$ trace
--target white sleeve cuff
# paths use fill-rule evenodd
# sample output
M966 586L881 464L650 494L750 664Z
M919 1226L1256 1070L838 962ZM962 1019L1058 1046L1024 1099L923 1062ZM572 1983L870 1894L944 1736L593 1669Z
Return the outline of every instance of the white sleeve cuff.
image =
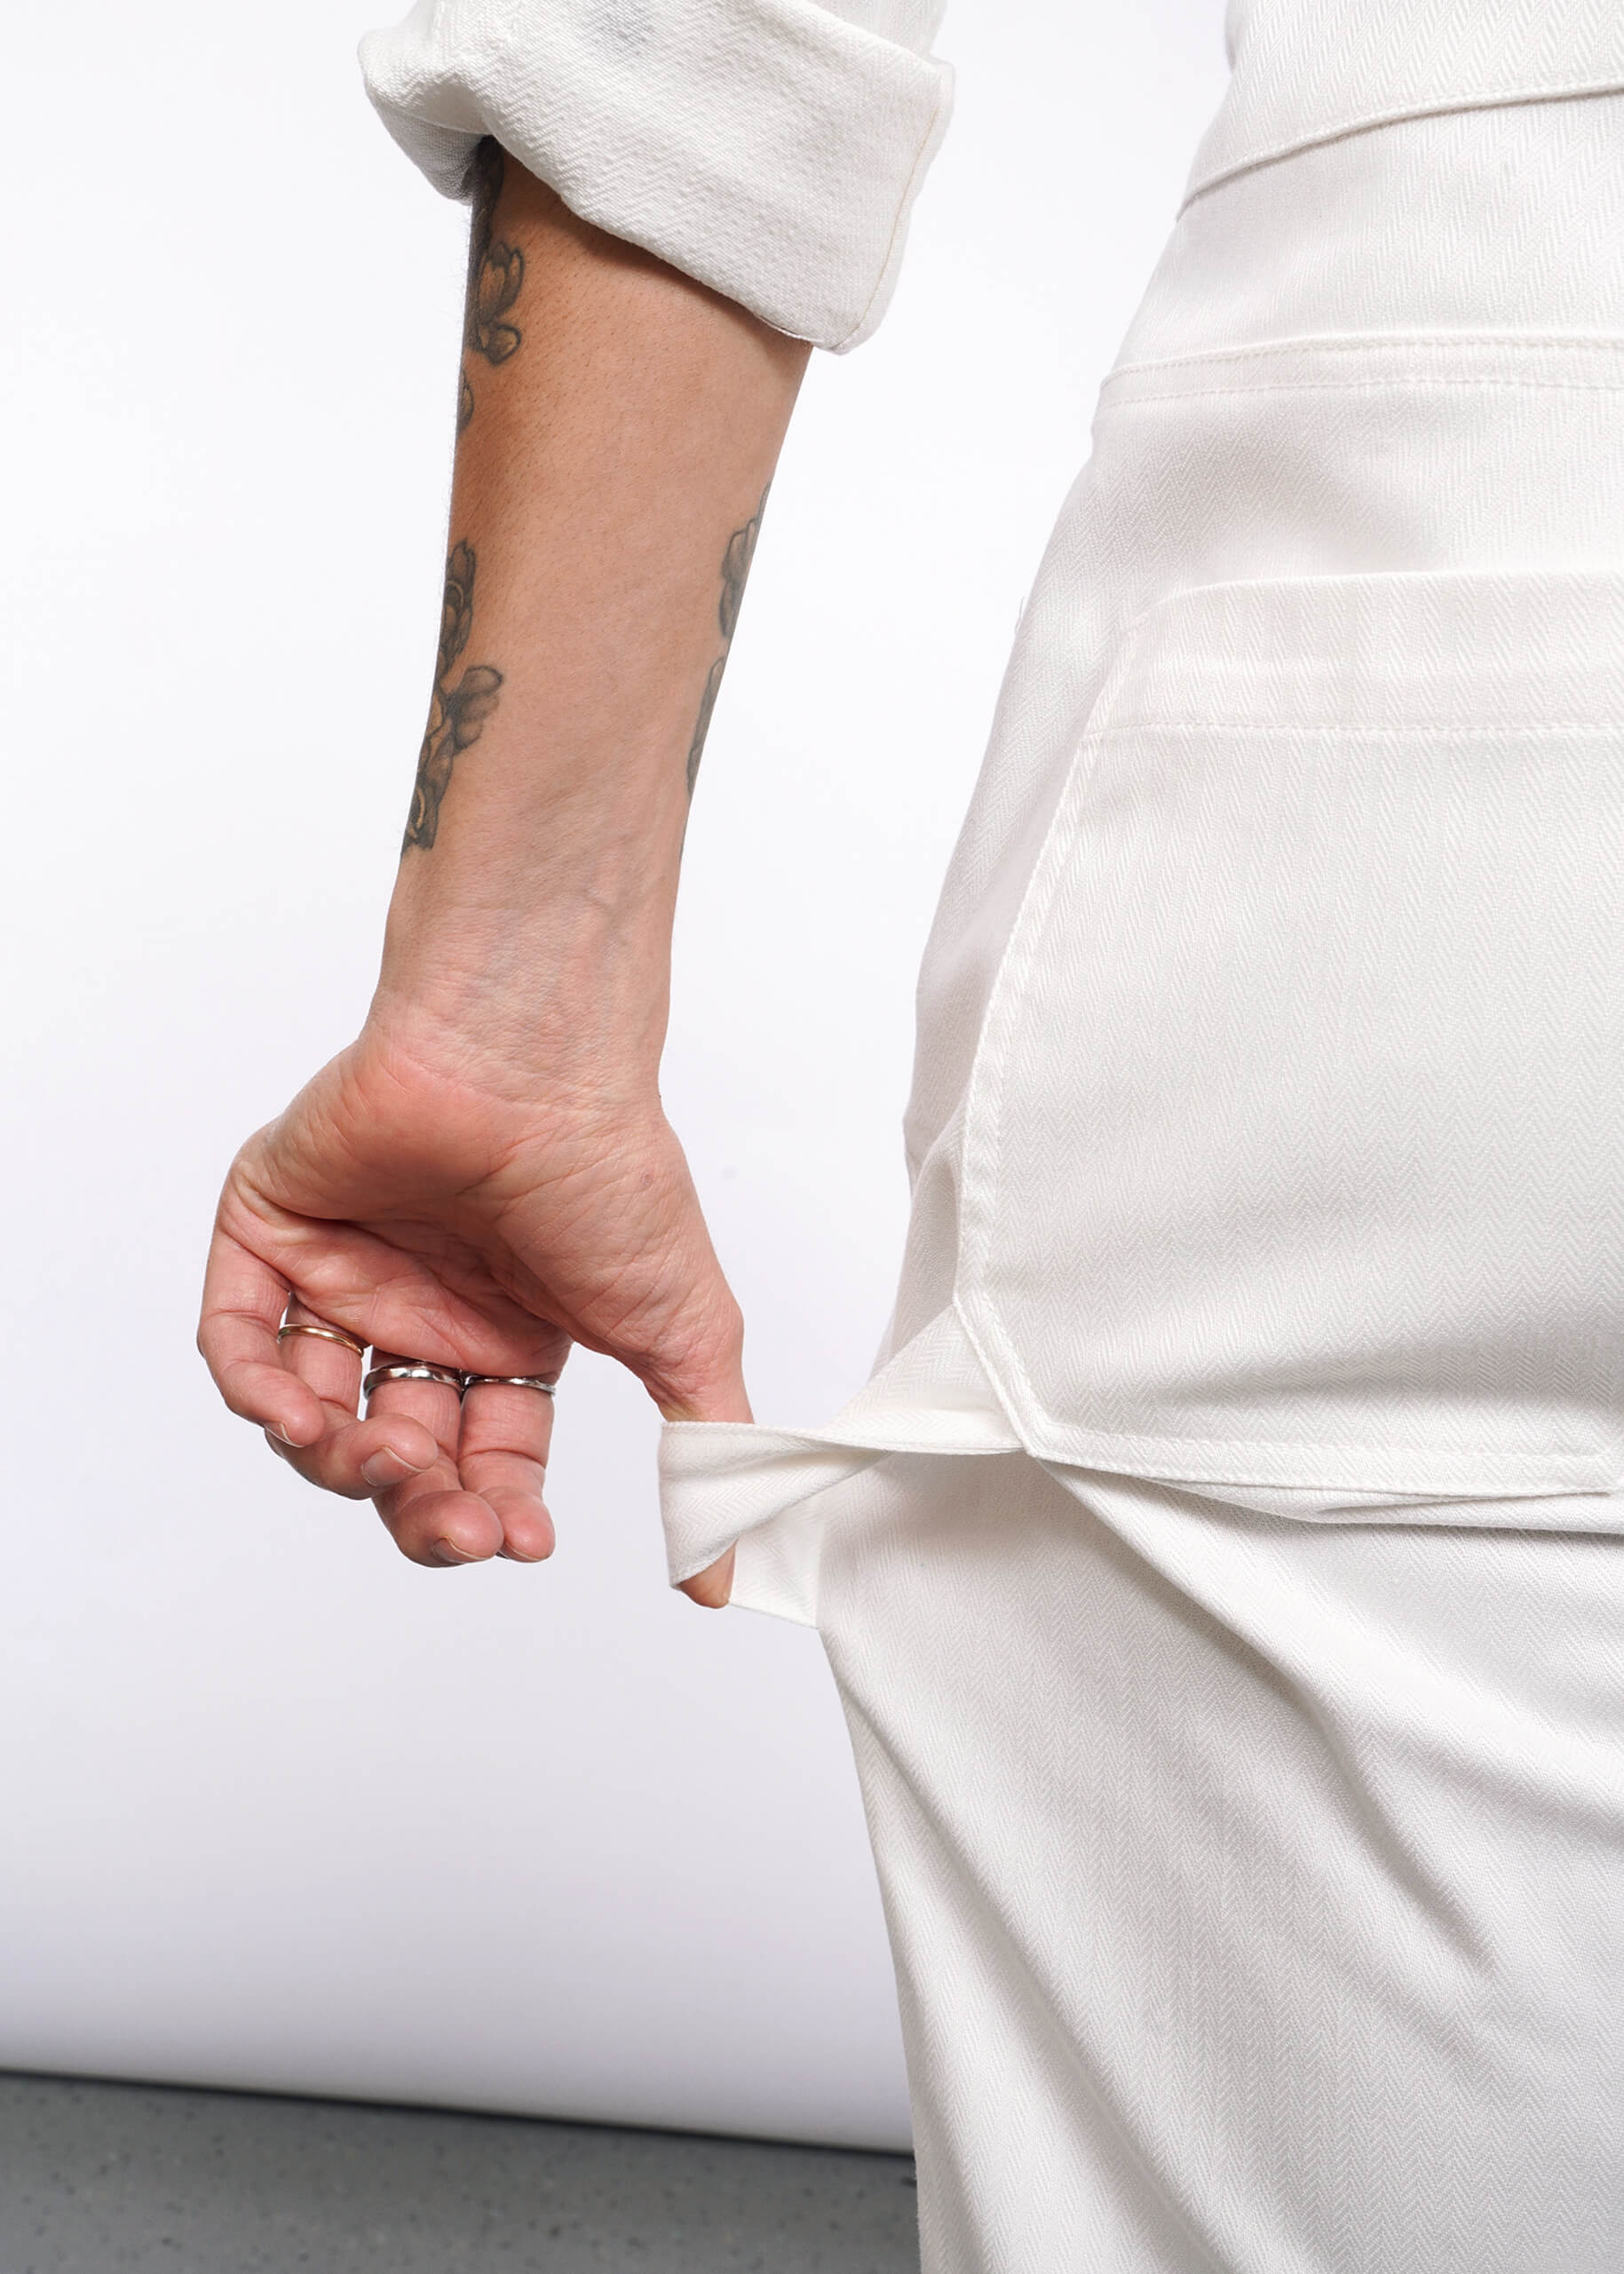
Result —
M400 26L367 35L360 50L368 92L393 137L443 194L465 195L473 147L488 133L585 219L654 253L790 335L836 351L856 346L876 328L895 283L911 203L946 125L951 100L951 71L926 52L943 0L420 0Z

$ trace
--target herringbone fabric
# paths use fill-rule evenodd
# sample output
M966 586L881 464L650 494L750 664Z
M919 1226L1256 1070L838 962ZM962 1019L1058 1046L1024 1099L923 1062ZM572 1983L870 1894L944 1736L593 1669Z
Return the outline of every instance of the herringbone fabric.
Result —
M891 1932L911 2066L927 2274L1614 2274L1624 2259L1624 1540L1451 1529L1301 1525L1135 1480L1047 1470L1017 1454L973 1461L893 1454L825 1497L820 1618L856 1749Z
M1232 75L1229 96L1197 153L1189 185L1192 195L1243 169L1376 123L1482 105L1556 99L1624 89L1624 14L1609 0L1230 0L1225 29Z
M952 74L927 53L945 0L416 0L400 25L366 36L360 52L367 90L391 134L445 194L468 194L470 159L481 136L491 135L587 220L659 256L790 334L840 352L861 343L881 321L896 281L911 207L948 121Z
M1298 1512L1470 1500L1542 1529L1605 1529L1624 1513L1624 1119L1617 1109L1624 1029L1624 99L1609 96L1430 115L1343 138L1240 175L1190 203L1101 397L1092 458L1066 503L1023 620L981 781L947 880L922 979L920 1043L907 1129L916 1195L887 1370L821 1441L880 1448L939 1444L968 1377L987 1449L1015 1443L1050 1462L1270 1494ZM674 1568L681 1576L724 1545L733 1505L704 1493L725 1436L676 1430L666 1443Z
M927 2274L1616 2274L1624 2247L1624 98L1483 104L1479 76L1460 96L1234 171L1192 197L1101 399L1091 460L1066 505L1022 622L984 771L928 948L908 1134L915 1204L887 1363L834 1423L793 1430L676 1425L661 1453L674 1576L739 1541L737 1600L820 1627L851 1722L898 1960L917 2121ZM1486 20L1612 36L1596 12L1486 10ZM1371 2L1391 44L1464 13Z

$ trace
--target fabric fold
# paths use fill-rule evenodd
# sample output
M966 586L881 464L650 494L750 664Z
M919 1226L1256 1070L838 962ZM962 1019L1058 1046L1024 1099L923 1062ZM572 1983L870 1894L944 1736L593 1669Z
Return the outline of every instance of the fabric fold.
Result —
M487 134L556 190L574 213L741 304L779 330L838 352L859 345L879 323L894 287L912 202L946 126L951 103L951 72L926 52L942 11L939 0L876 0L837 11L805 0L421 0L400 26L367 34L360 49L366 89L392 135L443 194L467 195L471 153Z
M670 1576L674 1586L704 1568L737 1543L733 1602L808 1624L815 1622L820 1499L892 1452L971 1456L1006 1454L1021 1448L953 1311L944 1311L891 1359L833 1421L817 1428L790 1430L747 1423L675 1422L662 1430L660 1456L661 1498Z

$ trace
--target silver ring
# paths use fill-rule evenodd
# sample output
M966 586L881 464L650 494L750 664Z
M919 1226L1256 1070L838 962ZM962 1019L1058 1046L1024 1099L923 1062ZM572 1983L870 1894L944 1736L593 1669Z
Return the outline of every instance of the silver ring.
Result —
M551 1379L531 1376L495 1376L471 1374L463 1376L464 1390L487 1384L523 1387L553 1398L556 1394L557 1377Z
M368 1399L381 1383L394 1381L421 1381L432 1382L456 1390L461 1396L465 1379L460 1371L420 1361L380 1365L367 1374L362 1382L362 1399Z
M349 1349L359 1358L365 1358L367 1345L345 1330L324 1325L284 1321L276 1331L278 1344L289 1335L305 1335L333 1341Z

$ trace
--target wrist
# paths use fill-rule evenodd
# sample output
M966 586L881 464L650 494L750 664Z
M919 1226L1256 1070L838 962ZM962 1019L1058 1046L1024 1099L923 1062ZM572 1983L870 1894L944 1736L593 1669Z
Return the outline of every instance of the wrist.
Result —
M589 903L551 907L519 921L485 907L403 920L392 914L379 978L368 1020L368 1028L473 1075L479 1067L584 1092L653 1093L668 1020L670 919L641 910L633 920Z
M379 991L464 1032L520 1022L561 1045L588 1022L596 1047L635 1049L654 1021L662 1035L673 918L688 804L679 732L692 691L665 692L662 705L628 701L624 684L590 705L557 685L558 677L528 654L511 668L519 699L511 714L460 770L428 845L408 834L388 914Z

